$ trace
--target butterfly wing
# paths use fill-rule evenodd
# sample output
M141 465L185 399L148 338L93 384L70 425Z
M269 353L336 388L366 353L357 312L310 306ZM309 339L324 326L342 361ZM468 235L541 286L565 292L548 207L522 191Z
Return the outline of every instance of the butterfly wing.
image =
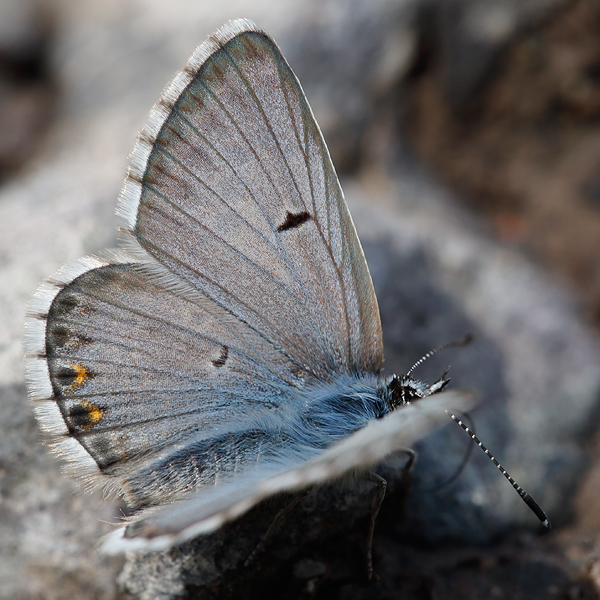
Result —
M30 393L41 424L75 469L108 486L123 487L131 504L158 503L217 479L219 473L178 478L175 468L169 484L133 485L134 475L166 461L172 449L223 433L256 413L285 405L296 391L316 380L329 381L336 372L378 371L383 360L378 309L366 263L325 145L299 84L272 40L246 20L227 24L199 48L156 106L135 150L120 206L135 240L130 253L82 259L42 285L30 306L26 335Z
M112 254L105 259L88 258L71 265L39 289L30 308L26 341L30 389L36 413L44 429L53 436L58 449L74 462L74 470L89 475L101 474L125 484L134 474L157 461L180 443L206 438L258 412L275 408L288 400L298 380L287 357L239 321L215 318L215 309L176 294L158 285L126 255ZM153 495L154 503L186 488L155 485L146 490L129 488L129 501L137 505Z
M378 372L383 360L381 332L377 303L365 259L324 141L299 83L273 40L248 20L230 22L201 45L152 112L148 126L140 136L120 206L135 240L164 267L166 284L175 287L186 282L281 349L300 368L326 381L339 372Z
M371 421L368 425L309 460L290 457L285 461L265 463L261 469L233 481L207 489L180 502L154 509L135 522L111 533L104 541L103 549L110 554L131 550L162 550L219 528L226 522L239 517L257 503L277 493L298 490L339 478L346 473L368 468L392 453L409 447L430 430L448 421L445 411L464 411L473 406L474 398L457 392L444 392L394 411L382 419Z

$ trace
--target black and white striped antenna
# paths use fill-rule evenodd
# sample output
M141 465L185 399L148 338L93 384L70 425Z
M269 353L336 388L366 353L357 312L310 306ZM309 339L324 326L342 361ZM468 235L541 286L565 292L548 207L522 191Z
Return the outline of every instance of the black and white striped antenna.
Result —
M447 415L456 422L472 439L493 463L509 482L525 503L539 519L547 530L551 529L551 524L546 514L536 501L519 485L479 439L471 429L460 419L455 415L445 410ZM475 338L470 333L458 340L446 343L432 350L426 354L413 365L406 375L410 377L414 370L429 358L442 350L452 347L468 345ZM447 369L439 381L438 391L442 390L449 381L443 379L448 371Z
M471 438L494 464L509 482L525 503L539 519L547 530L551 529L551 524L546 514L536 501L517 483L495 457L491 454L487 448L462 420L448 411L445 411L448 416L456 422Z
M415 363L412 366L407 373L406 376L411 376L414 370L434 355L443 350L453 347L464 346L470 344L474 338L473 334L469 333L462 338L449 342L443 344L439 346L428 352L424 355Z

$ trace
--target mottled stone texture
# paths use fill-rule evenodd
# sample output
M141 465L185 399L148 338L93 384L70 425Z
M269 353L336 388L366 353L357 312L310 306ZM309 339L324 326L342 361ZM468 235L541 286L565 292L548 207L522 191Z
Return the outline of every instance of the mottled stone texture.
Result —
M557 0L496 1L493 10L483 1L399 1L254 2L241 12L237 2L115 2L103 4L49 0L30 4L35 18L4 3L0 8L0 24L12 19L25 32L8 38L12 54L44 48L43 91L55 100L41 103L41 125L24 141L19 166L8 165L0 192L0 390L0 599L223 598L547 598L550 592L584 598L597 597L586 574L598 571L592 560L597 529L595 479L587 479L584 503L576 501L576 492L593 460L587 445L597 429L600 380L600 348L595 330L581 317L576 289L568 290L527 256L520 245L497 241L487 220L461 204L462 196L439 183L436 171L417 159L403 130L415 81L435 63L439 79L439 101L455 112L477 98L497 73L498 62L516 38L543 25L566 6ZM68 261L116 244L114 207L135 134L166 82L210 31L234 17L250 17L275 36L303 84L331 148L370 267L382 313L387 372L402 372L432 347L472 331L476 337L472 346L439 354L417 373L431 382L451 363L452 386L476 391L481 403L471 416L479 436L545 509L561 534L538 538L540 525L501 476L476 448L459 478L446 486L468 450L465 433L451 424L420 442L418 462L404 502L403 457L394 457L378 470L391 484L375 530L374 561L379 581L365 582L365 542L373 485L361 480L315 492L303 498L275 528L249 566L244 563L289 498L274 499L216 533L164 554L110 559L98 553L96 543L125 510L119 502L80 493L42 446L25 393L20 344L25 303L39 281ZM586 525L586 547L578 530L565 528L575 518ZM445 155L452 156L452 145L445 137Z

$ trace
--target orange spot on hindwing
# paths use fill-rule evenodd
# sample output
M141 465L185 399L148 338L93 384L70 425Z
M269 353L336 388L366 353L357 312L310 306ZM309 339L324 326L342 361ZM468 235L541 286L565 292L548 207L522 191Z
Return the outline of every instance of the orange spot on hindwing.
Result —
M98 405L94 404L87 400L81 400L81 402L69 410L69 420L71 425L81 430L87 430L102 420L104 412Z

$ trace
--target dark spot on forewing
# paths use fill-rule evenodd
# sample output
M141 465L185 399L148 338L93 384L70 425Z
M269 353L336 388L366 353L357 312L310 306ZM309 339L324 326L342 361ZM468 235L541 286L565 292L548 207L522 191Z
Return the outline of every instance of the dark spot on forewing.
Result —
M277 231L280 232L286 231L290 229L296 228L300 226L307 221L311 219L311 217L306 211L299 213L294 214L288 211L286 216L286 220L278 227Z
M228 356L229 350L227 346L223 346L221 353L218 359L213 360L212 363L215 367L219 368L224 366L228 358Z

